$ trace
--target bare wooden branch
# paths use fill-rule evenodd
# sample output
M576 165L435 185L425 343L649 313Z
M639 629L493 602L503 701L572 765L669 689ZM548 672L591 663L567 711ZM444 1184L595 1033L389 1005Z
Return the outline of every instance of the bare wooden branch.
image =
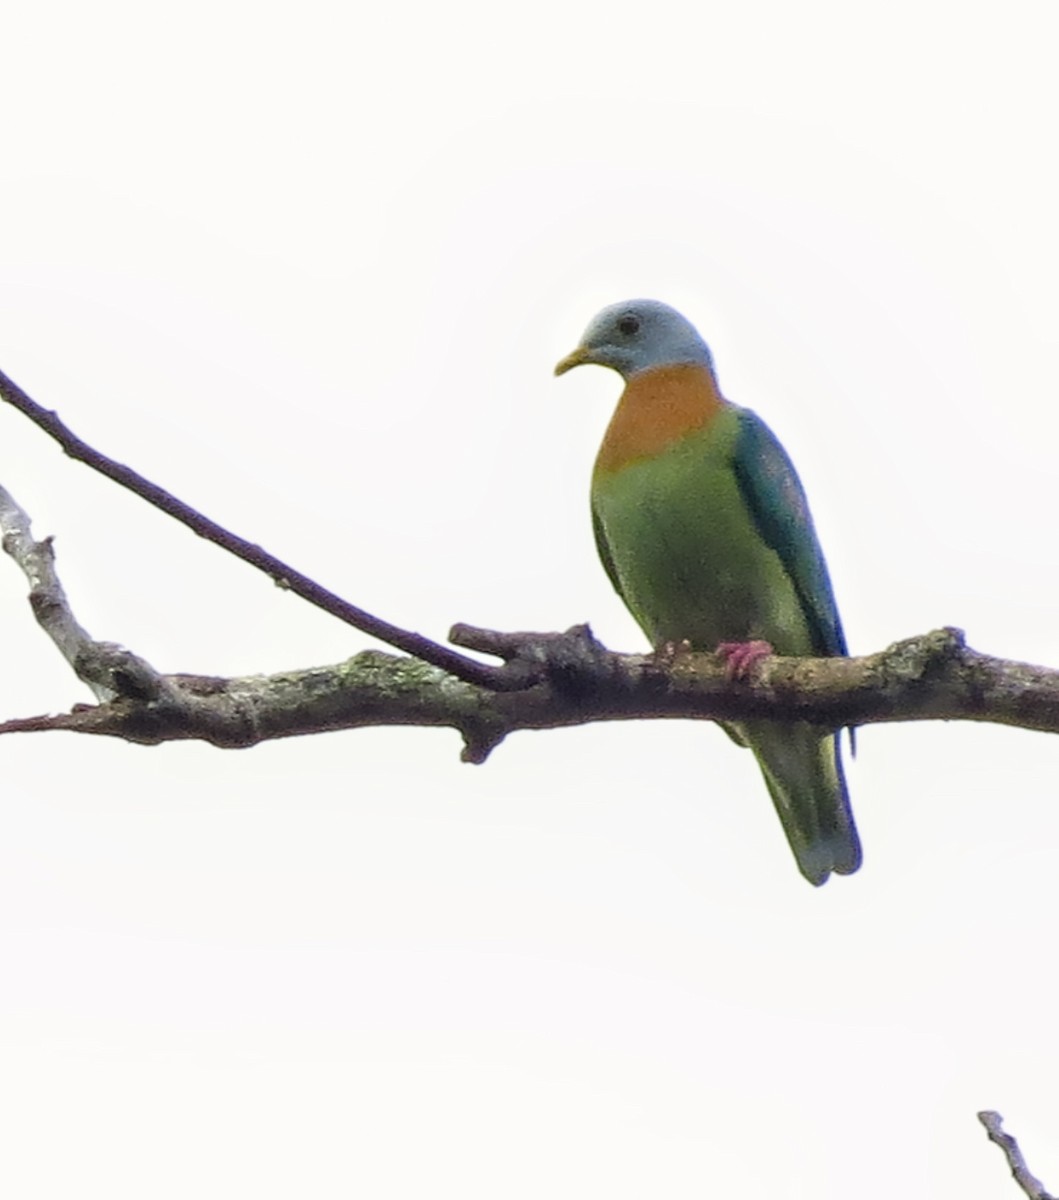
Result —
M263 549L229 531L125 465L97 451L69 430L54 411L45 410L0 370L0 396L61 444L67 455L82 462L127 489L213 543L270 576L276 584L370 636L436 666L465 681L493 688L519 686L513 673L467 657L420 634L404 630L353 605Z
M1057 1200L1045 1188L1043 1184L1030 1172L1015 1138L1002 1130L1002 1116L998 1112L986 1110L978 1113L978 1118L987 1131L989 1139L1000 1147L1006 1158L1012 1174L1020 1188L1030 1200Z

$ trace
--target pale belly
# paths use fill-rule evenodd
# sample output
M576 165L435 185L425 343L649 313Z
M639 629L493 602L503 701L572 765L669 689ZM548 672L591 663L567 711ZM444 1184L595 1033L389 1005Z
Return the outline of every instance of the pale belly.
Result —
M766 640L781 654L811 655L812 645L799 599L778 555L761 538L743 498L723 445L710 452L697 442L670 448L664 459L631 465L614 475L594 480L594 504L614 565L623 599L653 644L688 639L696 649L713 650L720 641Z

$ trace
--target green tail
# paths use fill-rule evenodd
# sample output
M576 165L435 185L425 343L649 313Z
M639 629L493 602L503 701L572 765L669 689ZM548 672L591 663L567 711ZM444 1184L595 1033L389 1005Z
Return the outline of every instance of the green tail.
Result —
M740 733L755 754L801 874L817 887L825 882L832 872L850 875L861 866L862 852L848 797L838 737L803 724L793 725L756 722L741 726Z

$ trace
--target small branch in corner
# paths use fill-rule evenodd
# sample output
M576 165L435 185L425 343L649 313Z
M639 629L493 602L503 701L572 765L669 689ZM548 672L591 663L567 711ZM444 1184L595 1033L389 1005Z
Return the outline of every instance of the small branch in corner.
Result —
M1004 1154L1016 1183L1030 1200L1057 1200L1030 1171L1015 1138L1003 1131L1001 1115L997 1111L985 1110L977 1114L979 1120L986 1130L990 1140L999 1146Z

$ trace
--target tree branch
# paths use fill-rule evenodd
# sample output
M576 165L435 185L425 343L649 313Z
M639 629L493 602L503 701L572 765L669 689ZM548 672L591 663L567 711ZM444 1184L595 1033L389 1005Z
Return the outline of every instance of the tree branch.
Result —
M362 632L436 666L464 681L494 688L526 686L527 680L519 681L515 673L467 657L421 635L396 626L353 605L261 548L230 532L130 468L98 452L70 431L54 411L45 410L0 370L0 396L56 440L68 455L116 482L191 529L195 533L269 575L274 582Z
M981 1111L976 1115L987 1131L989 1139L1000 1147L1006 1158L1012 1174L1020 1188L1030 1200L1056 1200L1032 1174L1028 1168L1015 1138L1002 1130L1002 1116L994 1111Z
M519 691L485 689L457 680L430 664L369 649L340 664L263 676L225 678L183 675L163 676L153 695L124 694L97 706L78 706L72 712L0 722L0 733L62 730L113 737L144 744L196 738L224 748L244 748L266 740L335 730L390 725L449 726L462 733L465 761L480 763L512 732L576 726L598 721L671 718L729 720L764 718L807 721L827 727L908 720L971 719L1059 733L1059 672L985 656L967 647L959 630L945 629L897 643L881 653L852 659L768 658L748 682L727 682L724 664L711 654L684 654L669 662L650 655L619 655L604 648L584 625L560 634L502 633L459 627L453 631L457 642L504 652L513 670L538 672L539 683Z
M30 582L30 599L36 618L101 703L62 713L0 722L0 733L63 730L149 743L195 738L223 747L244 747L274 738L375 725L450 725L464 736L466 761L481 762L510 733L525 729L548 729L606 720L678 718L736 721L757 718L808 722L831 728L897 720L970 719L1059 733L1059 671L989 657L968 648L959 630L942 629L863 658L767 658L747 681L728 682L724 666L713 654L619 655L604 648L584 625L560 633L501 633L458 624L449 634L453 644L502 659L501 666L482 663L362 612L272 556L223 529L145 479L87 446L0 373L0 394L57 439L67 451L335 616L410 653L411 659L368 650L338 665L236 679L160 674L144 660L116 645L94 641L75 620L57 576L51 540L34 541L25 512L0 489L0 524L4 550L17 560Z

